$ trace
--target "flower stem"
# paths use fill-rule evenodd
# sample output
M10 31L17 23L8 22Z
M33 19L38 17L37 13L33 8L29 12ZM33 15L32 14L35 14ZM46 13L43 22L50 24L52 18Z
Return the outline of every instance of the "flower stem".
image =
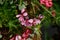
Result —
M20 7L21 5L22 0L20 0Z

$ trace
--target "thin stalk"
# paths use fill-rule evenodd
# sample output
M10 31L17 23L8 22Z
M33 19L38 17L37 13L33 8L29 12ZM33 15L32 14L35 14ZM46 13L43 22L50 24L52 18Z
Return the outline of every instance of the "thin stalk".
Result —
M20 5L21 7L22 0L20 0Z
M33 9L34 15L35 13L35 11L34 4L31 2Z
M37 1L35 2L47 12L54 18L56 17L53 17L50 11L45 7Z
M52 16L51 12L47 9L46 10L46 6L45 8L42 4L38 3L42 8Z
M52 15L50 11L47 10L44 6L40 4L41 7L51 15Z

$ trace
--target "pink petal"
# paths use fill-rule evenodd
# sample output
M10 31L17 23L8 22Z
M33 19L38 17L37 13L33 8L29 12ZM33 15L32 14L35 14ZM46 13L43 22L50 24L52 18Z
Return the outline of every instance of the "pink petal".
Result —
M44 1L46 0L40 0L40 3L43 4L44 4Z
M22 36L23 37L24 37L25 39L26 35L24 32Z
M35 18L33 24L36 25L41 23L41 21L40 20Z
M33 25L27 21L29 20L25 20L25 25L23 25L28 27Z
M22 40L26 40L26 38L22 38Z
M30 17L26 16L25 19L28 20L29 18Z
M30 30L28 29L27 28L26 33L30 33Z
M24 17L21 16L19 19L19 21L24 21Z
M36 24L40 24L41 22L38 18L36 21Z
M21 16L22 15L16 15L17 18Z
M28 21L29 23L33 23L33 19L29 19Z
M49 2L50 7L52 7L53 3L51 2Z
M28 27L32 26L32 24L28 23L26 23L27 28Z
M51 6L47 3L46 2L46 7L50 7Z
M47 0L50 2L52 2L52 0Z
M25 21L22 21L21 24L24 25L25 25Z
M25 9L24 7L21 11L22 14L25 10Z
M52 7L53 3L52 5L52 2L50 2L46 1L45 5L47 6L45 7Z
M15 39L16 40L21 40L23 38L19 35L17 35Z
M23 12L23 16L27 16L28 15L26 11L24 14Z

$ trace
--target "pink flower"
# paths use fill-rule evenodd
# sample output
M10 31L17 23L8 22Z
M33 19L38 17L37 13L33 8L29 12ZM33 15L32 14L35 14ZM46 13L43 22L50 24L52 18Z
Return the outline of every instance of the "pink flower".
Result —
M26 16L25 19L28 20L29 18L30 17Z
M31 32L32 31L28 29L21 35L23 36L17 35L13 36L10 40L26 40L29 36Z
M28 21L29 23L33 23L33 19L29 19Z
M31 32L32 31L28 29L23 33L22 37L24 38L28 38Z
M21 24L24 25L25 25L25 21L21 21Z
M46 0L40 0L40 3L43 4L44 4L44 1Z
M30 36L25 33L23 33L22 37L24 38L28 38L26 37Z
M20 18L19 16L19 21L24 21L24 17L22 15Z
M16 35L14 36L9 40L21 40L23 38L19 35Z
M29 36L31 32L31 30L27 29L22 35L22 40L26 40Z
M26 32L27 33L31 33L31 30L27 29Z
M42 22L38 19L36 19L36 25L41 23Z
M27 21L29 20L25 20L25 26L30 27L28 26L32 26L32 24Z
M47 0L50 2L52 2L52 0Z
M21 16L22 15L17 14L19 15L16 15L17 18Z
M42 22L38 19L34 18L33 26L34 25L36 25L41 23Z
M21 13L24 13L25 9L24 7L21 11Z
M53 3L51 2L49 2L50 7L52 7Z
M53 3L52 4L52 0L40 0L40 3L44 5L49 8L50 7L52 7Z
M16 35L15 40L22 40L22 37L20 35Z
M40 20L35 18L36 19L29 19L28 14L25 10L26 9L22 9L21 12L22 13L16 16L17 18L18 16L18 19L21 23L21 25L29 27L35 25L40 24ZM41 14L39 17L42 18ZM45 0L43 0L43 1L44 1Z
M21 40L26 40L26 38L22 38Z
M28 15L26 11L24 14L23 12L23 16L27 16Z
M27 27L31 27L33 25L29 23L26 24Z
M27 21L29 20L23 20L25 21L21 21L21 24L28 27L33 25Z
M52 7L52 2L48 2L48 4L46 1L46 7Z

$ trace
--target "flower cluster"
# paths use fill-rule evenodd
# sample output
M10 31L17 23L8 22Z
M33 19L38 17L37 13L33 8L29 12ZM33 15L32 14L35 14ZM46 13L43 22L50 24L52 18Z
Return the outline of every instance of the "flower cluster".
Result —
M23 33L22 38L23 39L27 39L29 36L31 32L32 31L28 29Z
M28 14L25 9L24 7L21 11L21 14L16 15L17 19L18 18L22 25L29 27L30 26L34 26L41 23L41 20L40 19L44 17L40 15L39 14L38 18L29 19Z
M23 36L17 35L15 36L10 39L11 40L26 40L29 36L31 32L32 31L28 29L21 35Z
M52 4L52 0L40 0L40 3L44 5L49 8L50 7L52 7L53 3Z

